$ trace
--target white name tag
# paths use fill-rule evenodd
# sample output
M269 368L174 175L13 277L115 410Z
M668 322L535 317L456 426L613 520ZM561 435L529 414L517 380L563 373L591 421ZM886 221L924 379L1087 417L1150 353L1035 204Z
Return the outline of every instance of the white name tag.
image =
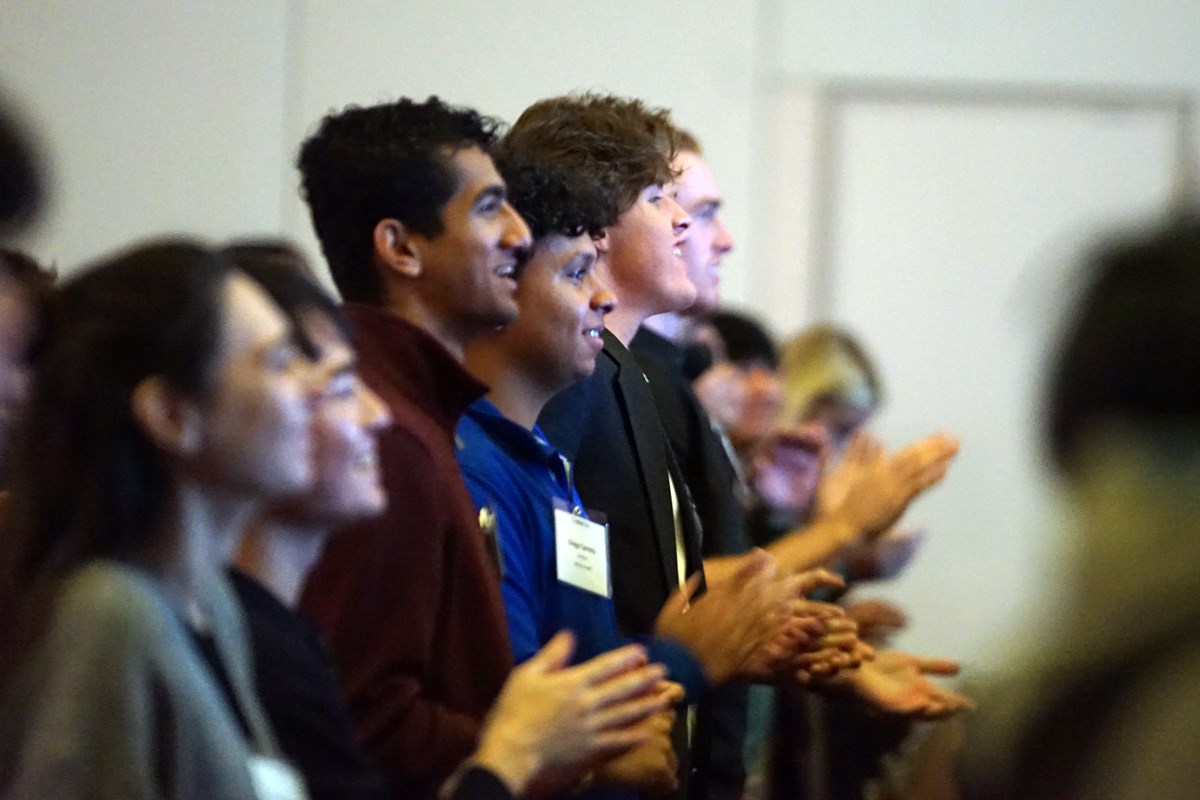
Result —
M259 755L253 755L249 757L248 765L257 800L307 800L308 797L302 777L296 770L283 761Z
M573 586L607 598L611 598L608 550L608 527L561 509L554 509L557 576L559 580Z

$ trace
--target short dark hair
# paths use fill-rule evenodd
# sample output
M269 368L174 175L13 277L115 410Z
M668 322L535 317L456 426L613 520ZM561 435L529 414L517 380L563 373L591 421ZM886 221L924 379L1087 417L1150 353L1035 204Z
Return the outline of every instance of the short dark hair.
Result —
M236 240L226 245L222 251L238 269L247 274L259 284L288 318L300 349L311 359L317 356L316 347L305 333L301 317L306 311L316 311L329 319L347 342L354 342L350 323L338 304L319 284L304 256L291 244L283 240L260 239L256 240Z
M732 362L742 364L759 361L773 369L777 369L779 360L777 346L763 324L752 316L727 310L713 312L707 319L717 332L725 346L728 359Z
M382 302L382 290L374 259L373 231L380 220L394 218L418 234L434 237L443 231L442 210L458 186L448 162L455 152L475 145L488 152L496 139L499 123L472 110L448 105L434 95L421 103L406 98L370 107L352 106L324 117L315 133L303 143L297 163L302 177L302 190L309 207L312 222L335 283L344 300L377 304Z
M639 193L647 186L668 183L675 175L671 163L677 148L675 130L665 109L647 107L641 100L589 93L543 99L525 110L504 137L496 155L507 171L513 206L524 216L536 237L548 232L598 231L610 225L635 202Z
M1101 247L1086 261L1089 283L1071 317L1050 374L1047 425L1050 453L1058 467L1071 472L1082 432L1098 419L1112 418L1144 422L1182 420L1200 425L1200 216L1189 212L1142 234L1122 237Z

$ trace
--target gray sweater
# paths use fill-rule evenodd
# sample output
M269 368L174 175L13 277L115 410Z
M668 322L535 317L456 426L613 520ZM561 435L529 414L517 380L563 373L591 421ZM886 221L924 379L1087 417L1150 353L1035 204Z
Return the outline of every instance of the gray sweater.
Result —
M15 800L197 798L216 800L251 800L257 796L247 763L253 754L276 756L275 745L253 689L252 667L241 613L223 576L213 574L203 599L211 615L213 639L251 733L249 745L226 699L161 584L147 572L122 563L101 560L78 569L64 581L45 634L19 670L0 709L0 797Z

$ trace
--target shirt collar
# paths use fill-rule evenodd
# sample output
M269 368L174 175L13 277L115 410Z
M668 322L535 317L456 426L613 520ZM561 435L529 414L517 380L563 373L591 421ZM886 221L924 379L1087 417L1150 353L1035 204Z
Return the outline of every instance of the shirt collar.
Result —
M427 332L407 321L378 307L356 303L345 303L344 309L355 330L358 348L381 360L379 367L393 383L416 405L435 419L444 427L451 430L467 407L486 392L487 387L468 373L458 360Z
M465 413L471 418L492 438L500 445L524 458L555 465L562 459L559 451L550 444L541 430L536 425L532 431L525 428L509 419L486 397L482 397L470 405Z

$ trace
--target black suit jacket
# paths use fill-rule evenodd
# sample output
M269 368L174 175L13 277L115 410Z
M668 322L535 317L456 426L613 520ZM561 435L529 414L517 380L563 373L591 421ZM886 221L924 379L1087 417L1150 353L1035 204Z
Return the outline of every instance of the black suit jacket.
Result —
M749 549L744 512L738 496L742 479L731 459L735 457L700 403L684 373L682 350L676 344L643 327L631 342L631 350L645 371L669 442L690 489L704 533L703 556L738 555ZM742 797L746 774L742 754L747 724L747 687L734 682L716 689L701 703L692 756L696 779L689 784L689 800L723 800Z
M618 622L626 636L650 633L662 605L678 585L674 521L668 479L670 474L676 489L689 575L701 568L701 533L683 474L675 460L660 420L647 378L632 353L607 330L602 333L604 344L592 375L561 392L544 409L538 423L549 440L571 460L574 484L588 509L605 514L609 527L613 598Z
M744 510L739 499L742 479L733 461L735 457L699 401L683 373L684 353L676 344L648 329L642 327L631 343L631 350L647 376L660 418L674 454L690 490L704 533L703 556L740 555L750 549Z

